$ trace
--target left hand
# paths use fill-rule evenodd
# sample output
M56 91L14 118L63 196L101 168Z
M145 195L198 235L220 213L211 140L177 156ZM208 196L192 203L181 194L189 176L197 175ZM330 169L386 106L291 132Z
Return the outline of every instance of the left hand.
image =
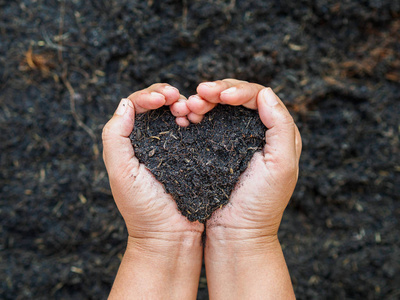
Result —
M164 105L172 105L171 109L177 118L177 123L188 124L186 117L187 112L185 103L180 103L186 100L177 89L166 84L154 84L148 88L131 94L128 98L122 100L114 115L103 129L103 157L108 173L111 187L115 202L126 223L129 236L137 241L154 240L166 240L181 241L182 237L194 239L200 244L201 234L204 229L204 225L197 222L191 223L178 211L176 203L170 195L166 193L161 183L157 181L151 173L144 165L140 164L134 153L129 136L134 126L135 113L143 113L149 110L156 109Z
M135 113L141 113L167 105L176 104L171 108L178 117L177 122L187 123L184 113L185 103L179 103L179 99L186 100L179 93L177 89L165 84L155 84L146 89L132 94L126 99L122 99L114 115L103 129L103 157L109 176L110 183L115 202L126 223L129 237L126 250L108 299L195 299L198 287L202 261L202 249L201 236L205 226L199 222L193 223L189 222L178 210L176 203L144 165L140 164L134 153L129 136L134 127Z

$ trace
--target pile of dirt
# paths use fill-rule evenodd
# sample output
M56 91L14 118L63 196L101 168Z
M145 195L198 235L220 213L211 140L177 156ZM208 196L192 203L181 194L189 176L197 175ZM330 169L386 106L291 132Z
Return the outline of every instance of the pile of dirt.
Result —
M265 143L265 127L262 123L256 111L240 107L219 105L207 114L201 123L189 125L186 129L175 124L175 117L170 113L169 108L163 108L140 115L135 121L135 127L131 135L131 139L135 150L135 154L141 163L144 163L147 167L164 186L167 192L171 194L175 200L181 213L191 221L205 222L215 210L228 203L230 195L240 175L246 168L250 160L255 152L261 150Z

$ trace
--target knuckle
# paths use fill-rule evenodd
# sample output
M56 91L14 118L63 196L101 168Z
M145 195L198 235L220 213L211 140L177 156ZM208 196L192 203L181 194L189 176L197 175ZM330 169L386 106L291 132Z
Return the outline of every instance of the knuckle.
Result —
M294 159L289 162L284 163L286 164L281 165L281 170L280 168L281 175L285 182L289 182L297 178L297 173L298 167L297 163Z
M302 141L300 135L296 141L297 145L297 147L301 152L302 148Z
M296 124L295 126L296 140L299 146L301 147L302 145L302 139L301 134Z
M223 85L223 86L227 85L227 82L223 80L215 80L217 81L213 81L219 86Z
M155 89L163 87L167 84L164 83L156 83L152 84L152 85L147 88L149 89Z
M272 163L272 164L275 171L273 171L279 173L281 177L285 180L289 180L294 176L296 175L298 167L298 163L295 157L291 158L283 157L279 156L275 156L272 158L267 159Z
M112 135L112 131L111 126L109 121L103 128L102 133L102 138L103 142L109 140Z
M138 98L149 95L149 90L147 89L139 91L136 93L135 94L136 98Z
M290 114L290 113L287 112L283 114L281 118L281 123L289 127L293 127L293 131L295 128L295 124L293 118Z
M102 154L102 158L105 164L106 164L106 154L103 148Z

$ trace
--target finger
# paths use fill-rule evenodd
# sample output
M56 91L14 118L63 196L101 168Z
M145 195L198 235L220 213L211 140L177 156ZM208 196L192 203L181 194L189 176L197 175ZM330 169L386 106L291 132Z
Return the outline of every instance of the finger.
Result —
M299 162L302 150L302 141L300 133L298 128L295 124L295 139L296 151L297 161Z
M179 100L181 95L180 94L178 89L168 84L162 83L157 83L152 85L146 89L150 92L154 92L162 94L165 98L166 102L165 105L170 105L175 102Z
M134 155L134 151L130 141L129 136L133 129L134 125L135 110L132 102L128 99L124 97L121 101L114 115L104 127L102 135L103 145L103 158L110 177L125 169L127 165L128 165L134 168L139 168L139 163Z
M166 104L165 96L159 93L155 92L151 92L144 90L132 94L128 97L132 102L134 105L136 113L143 113L147 111L159 108L164 105Z
M295 142L296 148L297 166L297 173L296 177L298 178L299 174L299 165L301 154L302 149L302 145L301 136L298 128L295 124Z
M205 114L214 108L217 104L218 103L212 103L203 99L198 95L192 95L194 96L190 96L186 104L191 113L192 112L198 115L203 115Z
M245 107L252 109L257 109L257 96L260 91L266 87L258 84L245 82L241 82L221 92L220 99L223 103L231 105L242 105Z
M185 127L189 126L190 124L189 119L188 121L187 116L190 112L190 111L187 105L187 100L185 96L181 95L178 101L170 105L170 109L172 114L176 117L175 121L178 126Z
M128 97L132 102L134 104L136 113L141 113L145 112L149 110L156 109L164 105L170 105L178 100L180 96L179 91L175 88L167 84L158 83L151 86L143 90L135 92Z
M209 102L214 103L220 103L221 101L220 97L220 93L225 90L236 85L241 82L244 82L234 79L223 79L225 80L221 80L212 82L205 82L200 84L197 88L197 92L200 97Z
M265 134L266 138L266 144L264 150L264 156L267 164L271 164L278 170L284 170L291 171L297 168L297 161L295 139L295 125L292 117L282 102L270 88L264 88L258 95L257 100L260 118L261 120L268 129Z
M186 127L190 125L190 123L187 117L177 117L175 121L177 125L182 127Z
M172 114L176 117L182 117L186 116L190 113L190 109L188 108L187 103L188 100L182 95L181 95L178 101L170 105L170 109Z
M196 124L201 122L204 116L205 115L199 115L192 112L190 113L189 113L187 117L189 121Z

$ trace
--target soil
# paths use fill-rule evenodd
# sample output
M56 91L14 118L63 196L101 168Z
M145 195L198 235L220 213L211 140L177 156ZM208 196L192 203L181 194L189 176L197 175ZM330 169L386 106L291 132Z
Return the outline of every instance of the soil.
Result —
M191 221L199 221L203 223L210 217L213 212L228 203L230 195L240 175L246 168L250 160L255 152L261 150L265 143L265 127L258 116L258 112L241 107L219 105L206 115L200 124L192 124L185 128L176 125L174 116L170 113L169 108L162 108L139 116L135 122L135 128L131 135L131 139L136 155L141 163L144 163L147 167L164 186L167 192L171 194L175 200L181 213Z
M116 108L120 99L155 82L166 82L176 87L186 96L193 94L199 82L231 77L270 86L287 105L302 133L303 147L298 184L283 218L279 235L298 299L398 299L400 295L400 167L399 115L400 75L400 3L392 0L339 1L333 0L270 1L248 0L203 0L129 1L125 0L73 1L29 0L13 1L0 0L0 299L106 299L125 249L127 234L123 221L113 201L101 153L101 130ZM208 299L204 268L200 278L198 299Z

